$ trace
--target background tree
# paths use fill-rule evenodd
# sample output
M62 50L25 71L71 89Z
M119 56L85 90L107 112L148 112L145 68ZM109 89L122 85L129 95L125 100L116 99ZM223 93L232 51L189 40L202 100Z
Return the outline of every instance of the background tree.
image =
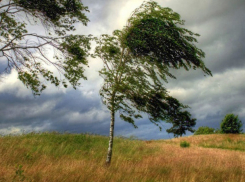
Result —
M200 127L195 131L194 135L198 135L209 134L214 134L215 133L215 129L213 128L211 128L206 126L202 126Z
M39 94L47 86L41 83L41 77L49 81L57 86L62 82L65 87L67 87L67 83L62 79L56 76L45 64L55 66L61 74L62 72L74 88L79 84L78 80L85 77L83 74L84 70L82 66L87 64L88 51L90 48L90 36L72 35L71 32L75 30L74 24L80 22L87 26L88 19L83 12L88 11L88 8L83 5L80 0L11 0L0 0L0 58L4 58L7 63L5 71L9 72L12 69L16 69L20 80L28 87L32 90L34 94ZM29 32L26 25L39 25L44 27L46 34L38 34L39 30L33 32ZM52 55L48 55L52 52Z
M169 95L166 89L163 85L163 81L167 82L167 77L176 78L169 71L170 68L178 69L183 67L188 71L191 67L201 69L207 74L211 75L211 72L205 66L202 60L204 53L193 44L197 40L193 37L197 35L186 29L178 26L184 23L180 18L180 15L174 12L169 8L163 8L154 1L145 2L133 12L126 25L123 30L115 30L112 35L102 35L96 40L98 45L95 50L95 55L101 58L104 64L103 69L99 72L104 80L100 93L103 102L110 111L111 117L108 154L106 161L109 165L111 161L114 133L115 113L119 112L120 118L125 121L131 123L136 129L135 119L142 118L141 113L148 113L149 121L158 126L160 121L172 121L180 116L177 115L183 113L175 111L181 111L187 107L182 104L176 104L177 100Z
M180 111L179 113L172 117L173 118L169 121L167 122L170 122L174 125L172 127L166 130L169 133L173 133L175 138L179 136L182 137L183 134L186 134L186 131L189 131L193 133L195 130L193 128L196 124L196 119L193 118L192 120L191 115L188 111Z
M238 115L236 116L233 114L227 114L223 120L222 119L221 126L221 132L224 133L242 133L242 125L243 125L241 121L239 120Z

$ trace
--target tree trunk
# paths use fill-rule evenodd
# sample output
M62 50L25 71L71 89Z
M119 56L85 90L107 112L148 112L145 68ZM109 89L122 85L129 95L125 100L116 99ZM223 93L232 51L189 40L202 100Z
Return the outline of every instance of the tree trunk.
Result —
M111 115L111 120L110 127L109 142L109 146L107 156L106 163L109 165L111 161L112 153L113 144L114 130L115 114L114 108L112 106Z

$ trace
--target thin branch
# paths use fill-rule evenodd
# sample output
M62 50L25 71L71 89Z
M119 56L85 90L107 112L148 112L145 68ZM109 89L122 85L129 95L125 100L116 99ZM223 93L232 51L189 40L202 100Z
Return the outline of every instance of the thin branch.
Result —
M0 9L8 6L10 7L11 5L15 5L15 3L10 3L2 6L0 6ZM0 2L1 2L1 1L0 0Z
M60 65L53 62L48 59L43 53L40 49L41 48L37 48L42 56L50 63L60 72L61 72L62 65L61 67Z

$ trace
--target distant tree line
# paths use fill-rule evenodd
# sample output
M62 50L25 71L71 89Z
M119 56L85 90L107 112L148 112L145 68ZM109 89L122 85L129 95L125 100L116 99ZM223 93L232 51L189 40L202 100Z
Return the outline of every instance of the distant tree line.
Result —
M215 129L210 127L204 126L199 127L195 132L194 135L211 134L223 133L227 134L231 133L234 134L238 134L242 133L242 128L243 124L241 120L239 120L238 115L236 116L233 114L227 114L220 124L220 128L219 129Z

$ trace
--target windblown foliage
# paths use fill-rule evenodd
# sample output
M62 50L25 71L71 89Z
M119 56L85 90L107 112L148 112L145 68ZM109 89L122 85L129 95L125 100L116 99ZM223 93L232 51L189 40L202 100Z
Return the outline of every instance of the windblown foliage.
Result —
M204 57L204 53L193 44L197 40L193 37L197 35L186 29L176 26L184 23L180 18L180 16L169 8L163 8L153 1L143 3L138 9L136 9L132 14L123 30L115 30L112 35L102 35L97 40L98 45L95 51L95 55L101 58L104 63L104 68L99 72L105 81L100 91L103 102L111 112L111 123L110 138L107 162L110 163L112 149L114 126L114 115L118 110L121 119L132 124L136 128L135 119L142 118L142 113L147 114L151 122L160 127L158 122L167 121L174 124L174 129L179 123L180 130L176 131L176 135L183 134L186 130L193 131L190 127L195 126L195 119L191 119L190 112L183 110L189 107L182 104L176 99L169 95L163 83L168 81L167 77L174 78L176 77L170 73L170 68L178 69L184 67L187 71L192 67L202 69L206 74L211 75L211 73L205 66L201 58ZM184 121L186 127L181 127Z
M87 59L91 36L73 35L70 33L75 30L74 24L80 22L87 26L88 19L83 12L89 10L78 0L4 0L0 2L0 57L3 57L7 62L6 71L8 72L12 69L16 69L19 75L19 79L37 95L46 88L46 84L42 84L41 78L43 78L58 86L61 82L67 88L67 83L59 78L51 71L45 67L45 64L54 66L65 76L74 88L79 84L79 79L84 78L85 80L83 65L87 65ZM42 25L46 33L29 32L26 25Z

